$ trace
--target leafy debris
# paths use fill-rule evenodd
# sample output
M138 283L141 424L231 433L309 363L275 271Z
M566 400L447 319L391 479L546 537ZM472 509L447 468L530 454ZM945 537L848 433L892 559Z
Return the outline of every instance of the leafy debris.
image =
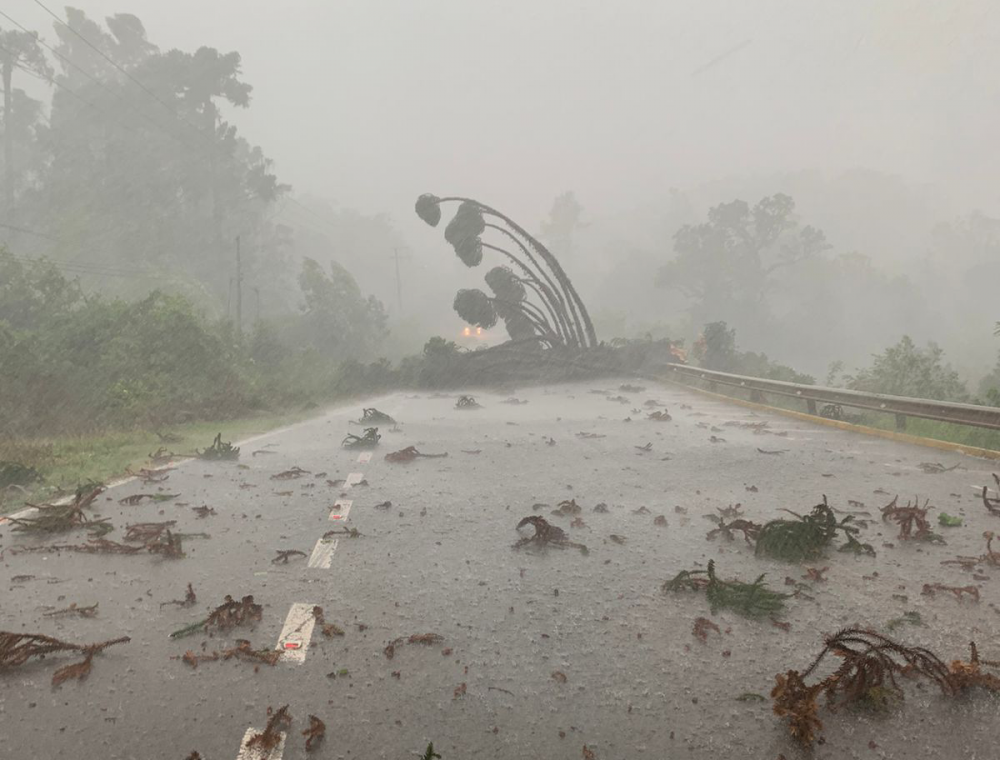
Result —
M181 494L151 493L138 493L119 499L119 504L125 506L135 506L148 499L155 502L159 502L171 500L177 498Z
M189 607L194 605L197 601L197 597L192 584L188 582L185 597L183 600L173 600L161 603L160 607L175 605L181 607Z
M312 614L317 624L321 627L321 631L324 636L328 638L335 636L345 636L344 630L334 624L325 622L323 608L317 605L313 607Z
M67 615L76 615L80 617L92 618L97 616L98 608L98 602L88 607L80 607L75 603L71 603L68 607L58 610L45 613L43 617L53 617Z
M899 525L900 531L898 538L902 540L914 540L943 543L943 539L931 531L930 523L927 519L927 512L930 507L929 500L925 500L924 507L919 507L919 499L912 503L908 502L906 507L898 507L898 494L891 502L881 509L883 523L891 519Z
M697 617L694 622L692 634L703 643L706 643L709 631L713 630L721 636L721 632L719 628L714 622L707 618L703 617Z
M196 454L198 458L212 461L235 460L239 458L240 454L240 448L232 446L231 442L222 442L221 431L213 440L212 445L201 451L196 449Z
M461 410L473 410L482 408L475 398L469 395L463 395L458 398L454 408Z
M255 750L266 758L280 744L283 736L282 731L290 726L292 719L288 712L288 704L275 711L269 706L266 712L269 718L264 731L253 735L246 743L247 750Z
M963 598L963 594L968 594L977 604L980 600L979 588L971 585L962 587L949 586L937 583L932 584L924 584L922 590L921 594L925 596L934 596L937 591L949 592L955 595L960 602Z
M793 515L796 520L780 519L772 520L764 525L757 535L755 553L790 562L815 559L821 555L825 547L829 545L840 531L848 540L839 550L876 555L871 545L858 542L855 536L861 531L858 527L851 524L854 518L849 515L838 521L824 494L822 503L815 506L809 514L803 516L788 510L783 510Z
M324 722L314 715L309 715L309 727L300 733L306 737L305 748L307 752L311 752L318 747L325 737L326 727Z
M975 643L971 644L970 662L955 660L948 667L931 651L921 647L908 647L874 631L848 627L826 638L823 649L804 672L793 670L775 676L776 684L771 694L775 714L788 720L791 734L804 745L811 745L824 726L819 717L817 698L824 693L831 708L852 705L881 711L902 699L903 693L896 681L896 675L921 676L936 683L945 696L955 696L972 687L981 687L1000 692L1000 678L982 671L982 666L997 667L1000 663L979 660ZM811 685L806 685L805 678L815 671L827 654L832 654L842 659L838 668L826 678Z
M710 560L706 571L683 571L662 586L664 593L673 591L690 590L705 590L713 614L720 608L728 608L744 616L754 618L764 617L781 612L784 607L784 600L790 595L774 592L767 588L762 574L754 582L749 584L737 580L723 581L716 576L714 560Z
M397 424L395 419L389 415L375 408L364 408L361 418L356 422L360 424L376 426L381 424L392 425Z
M286 480L297 479L306 474L311 474L309 471L302 469L297 466L294 466L289 469L270 476L270 480Z
M131 639L127 636L92 644L74 644L40 634L17 633L0 631L0 672L23 664L33 657L44 659L47 655L57 652L75 652L83 655L84 659L80 662L62 667L53 674L52 685L57 686L70 678L82 679L89 674L93 657L108 647L123 643L128 643Z
M520 538L513 546L515 550L528 545L545 546L554 546L560 548L578 548L584 554L588 553L587 547L583 545L569 540L567 534L560 528L551 524L543 517L535 515L523 518L516 526L516 531L525 526L530 525L534 526L535 532L532 536Z
M299 550L278 550L275 558L271 560L272 564L288 564L290 558L297 556L307 557L306 553Z
M406 463L411 462L419 458L443 458L448 456L447 452L436 454L425 454L419 451L412 445L398 451L389 453L385 456L385 460L392 463Z
M104 488L100 485L89 488L78 488L73 501L67 504L29 504L37 510L36 517L8 518L13 525L13 530L30 533L51 533L64 532L81 527L94 531L98 535L102 535L112 529L108 519L92 519L85 514L83 510L91 505Z
M343 448L352 449L364 449L375 448L379 443L381 436L378 431L378 427L367 427L361 436L349 433L343 440L341 444Z
M444 640L443 637L435 633L426 633L424 634L415 634L408 637L399 637L389 642L383 651L386 657L391 660L395 655L396 647L406 644L423 644L427 645L436 644Z
M938 516L938 521L941 526L946 527L961 527L963 523L962 517L952 516L942 511Z
M238 602L234 600L232 596L226 595L223 603L213 610L207 618L187 626L171 634L169 638L179 638L199 632L212 632L212 630L226 631L235 627L242 627L258 622L262 619L262 606L255 603L252 595L245 596Z

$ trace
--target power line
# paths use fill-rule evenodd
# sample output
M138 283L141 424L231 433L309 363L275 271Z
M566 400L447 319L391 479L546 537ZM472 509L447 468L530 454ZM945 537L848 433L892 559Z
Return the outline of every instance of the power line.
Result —
M102 82L90 74L86 70L45 42L38 36L26 27L18 22L6 13L0 9L0 15L28 34L35 34L36 41L58 58L64 61L78 71L89 80L97 85L132 110L151 123L158 129L187 147L191 148L183 140L119 94L108 87Z
M31 235L50 240L57 243L62 241L47 234L21 227L0 222L0 228L8 229L17 232Z

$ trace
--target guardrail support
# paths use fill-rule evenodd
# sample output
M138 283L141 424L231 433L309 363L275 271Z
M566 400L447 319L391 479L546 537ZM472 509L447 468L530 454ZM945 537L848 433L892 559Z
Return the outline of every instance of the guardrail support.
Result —
M817 406L815 400L811 399L807 399L807 409L808 413L813 415L817 415Z
M896 429L901 431L906 429L907 425L907 419L906 415L897 413L895 416L895 423Z
M760 391L755 389L751 389L750 394L750 400L755 403L764 403L766 399Z

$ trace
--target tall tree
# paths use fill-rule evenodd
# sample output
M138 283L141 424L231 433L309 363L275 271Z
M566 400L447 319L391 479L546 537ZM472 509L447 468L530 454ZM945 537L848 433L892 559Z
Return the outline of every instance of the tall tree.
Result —
M31 109L34 102L24 92L13 88L13 73L15 68L49 80L53 72L38 42L38 35L16 30L5 30L0 27L0 72L2 76L4 96L3 123L4 145L4 209L8 219L13 219L17 169L14 164L14 148L17 116L14 104L22 105L25 109ZM22 124L29 123L29 119L21 119Z
M796 218L794 200L787 195L778 194L762 199L752 208L742 199L720 204L709 210L706 223L682 226L674 236L674 258L661 268L656 281L660 286L677 290L688 298L693 321L697 325L715 321L723 321L739 326L741 333L757 338L766 323L767 313L766 297L780 270L792 267L825 251L830 247L821 231L811 226L801 226Z
M568 191L555 198L548 219L541 223L541 235L548 243L552 253L564 260L573 253L574 236L578 230L586 226L582 221L583 207L578 201L573 191Z

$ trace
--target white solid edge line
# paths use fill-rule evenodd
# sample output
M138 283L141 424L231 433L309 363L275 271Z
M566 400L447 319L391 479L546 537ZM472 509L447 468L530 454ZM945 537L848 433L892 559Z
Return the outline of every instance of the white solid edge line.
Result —
M353 500L341 499L335 502L333 509L329 516L329 521L346 521L350 513L353 502Z
M337 547L338 543L338 539L329 539L319 538L308 561L308 568L327 569L331 567L333 555Z
M281 652L281 662L288 662L301 663L305 661L315 623L315 618L313 614L313 604L299 603L293 603L290 609L276 646L277 650Z
M262 750L255 748L251 748L247 746L252 737L261 732L252 727L247 729L241 742L240 749L238 754L236 760L281 760L285 744L287 734L281 731L278 745L272 750L265 754Z

